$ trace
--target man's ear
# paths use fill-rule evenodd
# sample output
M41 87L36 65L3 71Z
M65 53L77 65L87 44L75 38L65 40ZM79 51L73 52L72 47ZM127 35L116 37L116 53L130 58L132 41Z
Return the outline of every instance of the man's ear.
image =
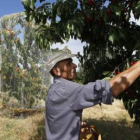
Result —
M61 71L59 67L55 67L54 69L53 67L53 72L56 76L60 77L61 75Z

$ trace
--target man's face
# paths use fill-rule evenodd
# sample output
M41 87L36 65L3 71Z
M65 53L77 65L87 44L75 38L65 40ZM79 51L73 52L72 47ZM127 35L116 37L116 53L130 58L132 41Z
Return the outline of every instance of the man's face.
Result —
M77 65L73 63L72 59L70 58L68 59L63 60L59 62L58 62L57 66L59 70L59 72L57 76L58 76L65 79L70 80L74 80L72 79L76 78L77 74L76 71Z

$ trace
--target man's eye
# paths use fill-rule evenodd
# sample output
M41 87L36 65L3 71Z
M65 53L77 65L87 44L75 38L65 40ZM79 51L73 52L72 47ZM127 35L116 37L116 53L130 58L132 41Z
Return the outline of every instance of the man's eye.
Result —
M71 62L68 62L67 65L70 66Z

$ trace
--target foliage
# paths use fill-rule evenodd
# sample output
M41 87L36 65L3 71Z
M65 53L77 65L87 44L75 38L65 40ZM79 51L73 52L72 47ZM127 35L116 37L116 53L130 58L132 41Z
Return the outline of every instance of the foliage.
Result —
M83 84L83 80L85 76L82 68L80 65L80 63L78 66L79 68L77 72L77 75L75 79L73 80L78 83Z
M46 79L46 80L50 80L41 75L45 73L43 69L41 69L39 65L41 62L42 53L34 41L34 26L29 24L25 21L24 14L25 13L16 13L18 14L14 14L2 17L0 21L0 25L1 31L0 35L1 41L1 45L0 47L2 55L2 72L1 70L2 78L2 85L3 99L3 103L7 103L10 99L8 98L4 98L7 92L9 98L13 96L19 101L22 108L28 108L32 107L33 103L40 99L44 99L47 88L43 84L42 77Z
M113 1L113 0L108 1L104 0L76 0L70 0L72 1L64 0L57 0L52 4L47 2L42 4L43 5L37 8L36 9L35 4L36 0L29 1L23 0L22 2L26 11L26 20L29 21L35 20L35 23L40 25L37 31L37 37L40 41L40 46L47 47L50 43L59 42L63 42L63 40L69 40L71 37L77 39L78 37L81 41L85 41L91 44L93 41L94 45L99 44L102 49L107 47L104 47L103 43L109 45L107 46L112 50L112 44L119 45L122 39L121 46L123 46L130 43L132 46L136 45L136 49L139 45L137 41L139 33L139 26L134 23L129 23L131 11L133 11L135 19L138 19L140 14L139 1L135 0L124 1L118 0ZM44 2L44 0L39 2ZM99 47L94 46L97 48ZM129 32L129 37L128 35ZM130 40L131 37L131 42Z
M45 47L49 49L51 44L57 42L63 42L63 40L69 40L70 38L79 39L83 42L86 42L87 44L84 48L84 54L83 56L79 54L79 59L85 76L84 83L101 79L108 75L104 71L108 72L110 77L114 75L114 69L119 69L124 70L128 62L134 61L133 59L139 60L140 50L139 52L140 44L139 38L140 36L140 27L134 21L130 21L131 15L134 15L134 19L139 19L140 15L140 0L76 0L57 0L53 3L49 3L44 0L40 0L41 6L37 7L35 6L36 0L22 0L25 9L26 19L29 22L33 20L38 25L39 25L36 31L36 40L41 48ZM134 100L130 98L123 100L125 105L131 116L135 115L135 121L140 127L140 107L138 102L140 102L139 91L139 87L136 85L134 90L137 95ZM124 99L127 94L127 90L120 98ZM134 84L139 85L139 78ZM122 63L121 68L117 67ZM133 55L132 55L135 50L137 52ZM130 88L133 89L133 86Z

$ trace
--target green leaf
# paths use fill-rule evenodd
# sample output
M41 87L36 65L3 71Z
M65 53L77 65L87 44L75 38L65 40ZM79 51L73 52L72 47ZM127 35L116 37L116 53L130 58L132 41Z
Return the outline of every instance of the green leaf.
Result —
M26 7L28 7L30 3L29 4L29 0L21 0L22 4Z
M136 49L140 50L140 42L139 39L134 47L134 50L138 50Z
M140 8L140 1L136 4L138 5L134 8L137 10L139 10Z
M112 78L108 77L104 77L106 78L103 78L103 80L110 80Z
M128 58L126 61L126 67L129 68L130 67L130 63Z
M125 39L125 35L123 31L124 30L119 29L118 32L119 30L119 34L121 38Z
M44 1L46 0L40 0L40 3Z
M111 72L109 71L105 71L102 73L104 76L109 74Z
M140 2L138 2L137 6L135 8L135 15L136 19L139 19L140 13Z
M109 42L110 40L113 44L115 39L113 33L112 35L109 35Z
M30 7L32 10L35 9L35 5L34 1L31 1L30 6Z

